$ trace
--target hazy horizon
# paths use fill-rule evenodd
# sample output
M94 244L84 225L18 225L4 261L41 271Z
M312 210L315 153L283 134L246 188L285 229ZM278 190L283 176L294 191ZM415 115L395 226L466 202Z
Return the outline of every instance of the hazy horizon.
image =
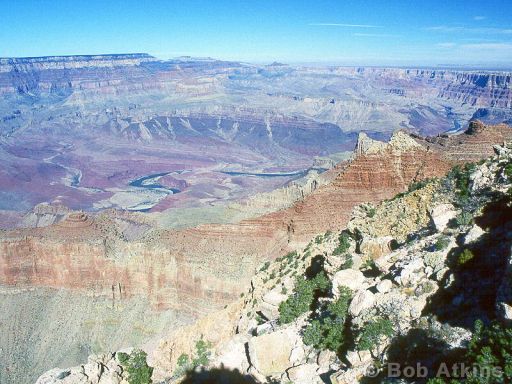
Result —
M292 1L234 3L227 1L210 2L202 1L177 2L157 1L145 4L132 0L121 2L104 2L95 0L84 3L57 1L5 2L6 17L0 28L0 55L4 57L25 57L146 52L160 59L168 59L182 56L205 57L254 63L269 63L275 61L292 64L354 65L375 66L429 66L489 68L509 68L512 61L512 24L508 16L512 10L512 3L504 1L456 1L447 3L436 0L428 2L396 2L387 5L375 0L363 2L349 1L345 2L325 1L296 3Z

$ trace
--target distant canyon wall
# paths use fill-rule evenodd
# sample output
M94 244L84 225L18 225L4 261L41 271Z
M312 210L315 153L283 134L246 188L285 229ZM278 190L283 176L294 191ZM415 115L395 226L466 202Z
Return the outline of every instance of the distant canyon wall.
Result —
M492 154L492 145L512 138L512 130L509 126L486 127L479 123L473 123L465 135L428 139L414 138L398 131L386 145L367 138L359 141L355 159L341 164L330 171L335 174L332 182L321 186L289 208L235 224L210 224L182 230L160 230L149 233L143 240L127 241L105 232L106 225L101 226L94 218L69 216L65 221L48 227L2 232L0 244L0 284L12 286L40 286L75 289L120 300L124 297L146 296L156 308L170 308L198 315L219 308L235 299L248 283L256 268L263 260L276 257L297 246L305 244L318 234L330 230L337 230L345 225L354 206L366 201L375 202L389 198L402 191L412 182L445 174L454 164L464 161L474 161Z
M216 94L227 84L241 80L245 77L268 78L286 76L306 76L316 74L347 77L371 78L374 84L380 85L391 94L399 96L421 96L430 95L476 106L487 106L505 108L512 108L511 73L503 72L451 70L445 69L420 69L345 67L319 68L279 66L258 67L239 63L214 60L178 60L162 61L146 54L124 54L126 55L60 56L37 58L0 58L0 94L18 93L23 94L64 94L79 91L85 93L98 90L100 94L116 94L130 92L145 94L149 91L170 92L192 96Z

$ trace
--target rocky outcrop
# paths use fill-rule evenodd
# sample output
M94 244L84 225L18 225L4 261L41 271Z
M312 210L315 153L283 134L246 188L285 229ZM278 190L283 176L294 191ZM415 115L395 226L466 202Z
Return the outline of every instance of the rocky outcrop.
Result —
M412 138L402 133L395 134L388 144L379 145L379 151L368 153L363 151L352 160L341 164L328 172L332 175L332 182L321 186L289 208L235 224L223 225L202 225L195 228L161 231L147 230L141 237L134 240L126 239L118 218L101 215L72 214L57 224L45 227L2 232L0 244L0 283L21 288L38 287L64 288L111 299L113 304L122 303L127 297L146 297L157 310L167 308L197 316L213 312L234 301L251 283L251 278L256 266L264 260L271 259L304 245L315 235L344 228L350 220L353 208L364 201L376 202L393 197L396 193L404 191L410 183L432 177L443 175L452 165L467 159L469 154L458 151L458 145L476 149L473 159L488 152L487 146L506 137L509 133L505 127L473 127L469 132L455 137L430 139ZM427 187L409 194L397 202L386 203L390 209L377 211L371 218L371 208L360 209L361 248L374 258L386 260L393 250L392 240L402 241L411 228L418 228L431 221L429 206L432 201L431 187ZM280 291L276 290L259 309L264 316L276 316ZM353 309L353 313L362 312L371 299L362 294L361 305ZM293 278L283 282L290 290L293 286ZM402 218L393 222L394 215Z
M70 209L64 206L58 205L54 205L42 203L37 205L29 212L25 214L22 221L20 225L22 227L28 228L35 227L41 227L51 225L56 223L63 219L70 211Z
M457 191L444 185L453 181L448 178L440 183L435 181L373 207L375 221L360 222L359 212L367 210L364 205L356 209L352 223L350 245L344 245L345 253L340 255L337 234L328 233L315 239L305 248L262 267L252 280L250 289L246 293L238 315L230 314L225 320L236 325L236 334L212 350L213 358L208 367L217 367L228 361L241 372L265 381L270 379L303 383L320 383L327 371L333 383L359 383L378 366L398 358L394 354L408 353L398 340L425 333L433 345L444 345L439 351L434 347L431 353L449 353L465 347L471 337L470 324L474 316L498 316L502 319L510 319L510 254L497 256L502 251L499 242L485 240L487 233L478 226L463 224L446 227L443 220L428 221L430 212L438 212L442 215L454 208L445 202L457 198ZM497 193L503 193L510 187L510 180L503 177L504 167L510 164L512 152L509 148L500 147L496 157L472 171L469 185L473 196L482 205L473 212L481 220L496 220L487 230L509 243L512 239L507 231L510 224L495 217L496 212L486 212L493 203ZM306 310L292 321L280 321L280 312L264 312L269 296L277 297L276 291L289 298L295 296L293 277L311 273L318 255L323 255L323 269L331 283L331 290L317 301L313 311ZM356 343L343 346L341 355L305 343L307 327L316 319L332 316L332 312L326 311L326 303L334 303L339 297L341 287L350 288L351 298L346 310L350 320L343 333L351 335ZM374 238L386 230L388 236L411 240L401 242L400 246L374 260L378 274L357 259L368 258L360 249L361 239L355 231L357 222L365 228L358 231ZM489 270L480 271L473 267L462 266L467 260L459 259L458 265L453 265L452 256L469 246L478 252L479 246L489 254L479 253L480 263L489 263ZM399 212L408 205L421 208L421 221L402 222ZM365 329L379 321L389 325L388 331L376 328L373 341L363 340ZM479 302L488 300L490 292L497 297L495 309ZM388 222L382 230L380 218L390 211ZM439 307L438 300L452 299L451 304ZM470 314L459 309L471 303L473 307ZM473 274L480 279L471 284L467 278ZM422 363L427 365L431 356L426 356ZM352 262L351 267L344 266L349 258ZM419 342L419 335L411 341ZM395 228L401 228L398 236ZM226 360L214 356L225 356ZM497 209L507 209L502 205Z
M468 161L475 162L493 155L493 144L502 144L511 139L511 131L510 126L504 124L492 125L485 125L478 120L470 121L467 131L462 134L454 135L443 135L419 140L429 147L434 151L438 151L444 153L446 157L452 161Z
M55 368L47 372L37 379L36 384L128 384L128 377L122 365L118 359L115 353L94 356L90 356L87 363L81 366L68 369Z

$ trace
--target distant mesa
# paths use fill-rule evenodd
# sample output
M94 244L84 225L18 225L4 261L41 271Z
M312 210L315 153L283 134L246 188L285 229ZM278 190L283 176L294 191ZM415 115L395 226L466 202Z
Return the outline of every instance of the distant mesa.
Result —
M268 65L269 66L286 66L289 64L282 63L275 61L274 62Z
M19 64L23 63L46 62L70 62L90 60L130 60L137 59L151 61L156 60L156 58L146 53L126 53L122 54L107 54L85 55L69 55L51 56L29 57L11 57L13 58L6 57L0 58L0 64Z
M68 214L65 220L62 221L57 224L58 226L71 229L76 229L88 227L93 224L93 220L90 216L83 212L75 212Z

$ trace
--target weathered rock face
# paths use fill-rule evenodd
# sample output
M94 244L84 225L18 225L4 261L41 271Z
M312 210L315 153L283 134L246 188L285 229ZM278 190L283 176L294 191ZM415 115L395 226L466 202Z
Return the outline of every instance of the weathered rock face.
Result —
M184 230L148 231L140 238L129 241L124 237L123 230L114 224L122 218L113 219L100 215L71 214L53 226L2 232L0 244L0 284L21 287L48 287L73 289L89 295L98 295L111 298L114 304L134 296L148 298L155 308L169 308L196 316L214 311L235 300L248 285L256 266L262 260L276 257L299 245L303 245L319 233L342 228L347 224L354 206L366 201L376 202L391 197L405 189L411 182L443 174L454 164L469 158L474 159L492 150L487 148L512 134L504 126L477 128L467 133L451 138L441 138L433 140L414 139L401 133L396 133L387 145L378 145L378 150L357 149L359 155L329 171L334 175L331 183L319 187L290 208L231 225L206 225ZM423 213L418 223L428 219L428 209L411 208ZM470 156L459 151L459 146L465 146L466 150L475 149L476 154ZM269 303L269 313L274 313L277 306ZM361 302L363 306L371 300L363 296ZM402 234L398 225L396 235Z
M231 225L203 225L193 229L165 231L149 235L144 241L124 241L104 228L109 223L95 222L90 216L73 214L53 226L28 230L23 229L3 233L0 248L1 267L0 283L21 286L43 286L89 290L118 299L126 295L146 295L157 307L189 310L193 312L206 312L230 302L248 283L255 266L260 260L278 255L294 244L304 244L316 234L346 226L354 206L366 201L378 201L388 198L405 189L412 182L444 174L455 162L485 157L492 149L492 145L512 136L512 130L506 126L486 127L473 122L470 131L459 136L424 140L415 140L402 133L395 134L387 145L378 145L378 150L370 150L364 144L356 149L357 155L353 161L343 163L331 171L335 176L332 182L320 187L290 208Z
M280 216L282 221L288 221L290 240L302 243L309 240L315 234L341 227L347 223L353 207L363 202L374 202L389 198L402 191L412 182L445 174L455 161L448 158L441 152L434 151L402 133L397 133L391 139L389 145L371 144L364 140L358 142L362 145L356 148L358 155L350 163L342 163L337 167L338 174L331 184L319 187L316 192L310 195L290 209L278 212L260 219L266 220Z
M511 108L512 104L512 92L511 75L507 73L488 73L484 74L474 73L458 73L454 81L441 91L441 96L448 99L454 99L477 106L485 105L489 105L493 107Z
M116 354L104 354L96 356L90 356L88 363L81 366L69 369L56 368L39 377L35 384L124 384L128 383L128 377L117 357Z
M265 377L278 374L286 369L289 365L289 359L293 349L297 341L297 335L285 332L275 332L252 338L249 343L249 355L252 365Z
M480 164L471 176L471 190L483 201L491 199L474 211L477 221L488 215L488 219L495 220L488 233L475 225L463 225L447 228L429 220L429 212L446 212L446 201L457 198L455 193L443 183L432 181L392 200L374 206L374 220L364 223L362 231L369 236L384 235L395 237L407 230L416 237L411 241L404 242L389 254L380 256L375 262L380 273L367 274L368 270L354 260L365 256L353 243L362 241L348 228L351 238L344 257L334 252L339 242L337 234L327 233L306 247L259 270L252 280L250 290L246 293L240 315L226 317L226 321L238 324L235 335L212 354L228 355L242 373L248 373L258 379L291 380L297 383L320 383L325 374L329 372L331 382L348 384L366 382L365 378L376 361L393 362L408 353L409 347L399 341L409 336L415 341L425 332L431 340L439 341L442 347L429 349L430 353L424 360L429 365L433 356L444 356L452 350L466 347L471 335L471 323L475 316L493 317L498 312L500 319L510 320L510 229L509 217L510 207L506 208L507 203L493 209L507 210L507 220L496 219L495 213L485 212L497 191L506 192L510 186L510 179L503 176L504 169L512 158L512 150L496 148L501 155L484 164ZM279 312L258 320L264 324L254 325L257 316L265 306L269 296L274 297L277 290L291 297L299 293L291 291L288 284L290 277L304 274L314 255L324 255L323 271L332 282L332 289L311 306L313 311L306 310L290 321L282 322ZM323 346L314 348L301 342L306 340L306 329L314 329L312 320L333 315L327 304L336 300L341 286L350 287L352 291L347 312L350 334L354 338L353 351L343 346L338 357ZM489 263L488 269L454 266L450 258L466 246L480 247L480 263ZM378 322L389 325L390 332L379 331L373 342L363 341L366 328ZM404 222L399 213L408 206L421 208L420 222ZM340 263L348 254L354 262L352 269L345 269ZM214 359L208 367L220 367L223 359ZM361 220L357 209L351 223ZM469 311L463 311L470 303L474 307ZM444 300L448 297L453 299L450 306ZM499 239L490 240L485 237L496 235ZM489 302L489 297L496 297L496 303ZM379 221L388 213L387 222ZM480 280L469 282L471 276ZM503 239L505 246L499 244Z
M494 313L500 313L501 318L510 319L510 248L509 197L495 207L497 193L509 191L510 180L505 171L512 158L512 149L496 146L497 156L490 161L479 165L470 176L471 197L481 201L479 208L474 208L475 221L489 222L485 232L478 225L462 225L447 228L429 219L432 212L446 213L447 201L456 201L458 194L447 185L455 181L450 177L442 181L432 180L392 199L376 205L361 204L355 211L349 226L343 233L348 234L343 255L336 251L341 244L337 233L330 232L318 237L304 248L264 265L251 280L251 287L236 303L177 332L164 340L153 354L153 363L158 374L153 378L172 382L176 379L176 360L181 353L192 354L195 341L203 337L211 343L211 357L207 367L220 367L224 364L263 381L270 379L303 383L321 383L327 373L333 383L359 383L374 361L392 361L395 344L403 338L425 332L430 339L441 342L443 348L431 350L441 355L455 348L464 348L471 336L470 328L475 316L494 317ZM351 287L350 297L334 323L341 320L356 342L338 351L339 356L322 346L306 345L306 329L314 329L312 319L319 321L335 315L328 305L339 297L341 287ZM267 305L277 306L286 297L299 294L293 290L297 276L305 277L315 264L333 286L318 298L314 298L309 309L284 322L278 311L263 312ZM379 255L372 268L360 262L367 258L360 246L364 240L379 238L411 238L387 254ZM450 255L456 254L464 247L474 247L483 268L454 266ZM420 211L414 220L405 220L401 215L409 208ZM378 334L369 338L364 332L372 324L380 324ZM503 217L496 218L497 210L507 210ZM495 298L495 308L488 303L489 296ZM400 343L399 354L410 347ZM362 221L361 212L373 212ZM322 255L321 267L314 260ZM445 305L447 297L451 299L451 305Z
M474 162L493 155L493 144L501 144L511 139L511 131L510 126L504 124L492 125L485 125L481 122L476 120L470 122L468 129L464 134L456 135L444 135L420 140L432 150L444 153L447 158L453 161L470 161Z
M242 305L242 301L237 301L223 309L203 317L193 324L177 329L168 336L162 339L156 347L152 357L152 364L155 368L154 377L159 380L167 378L176 368L178 359L182 353L190 356L194 355L196 342L202 338L211 343L212 348L223 348L225 342L229 342L236 332L236 324L233 320L237 317ZM220 357L220 363L224 362L242 366L246 365L244 361L244 356L239 356L235 363L230 355L225 355ZM240 351L240 343L245 346L244 340L238 340L230 345ZM245 355L245 347L243 349Z
M25 58L0 58L0 93L17 93L43 92L53 93L70 91L76 86L86 88L112 86L117 84L128 75L134 76L142 74L135 68L142 63L147 63L157 61L151 55L141 53L141 54L107 55L73 56L65 56ZM103 81L89 81L92 79L103 79Z

